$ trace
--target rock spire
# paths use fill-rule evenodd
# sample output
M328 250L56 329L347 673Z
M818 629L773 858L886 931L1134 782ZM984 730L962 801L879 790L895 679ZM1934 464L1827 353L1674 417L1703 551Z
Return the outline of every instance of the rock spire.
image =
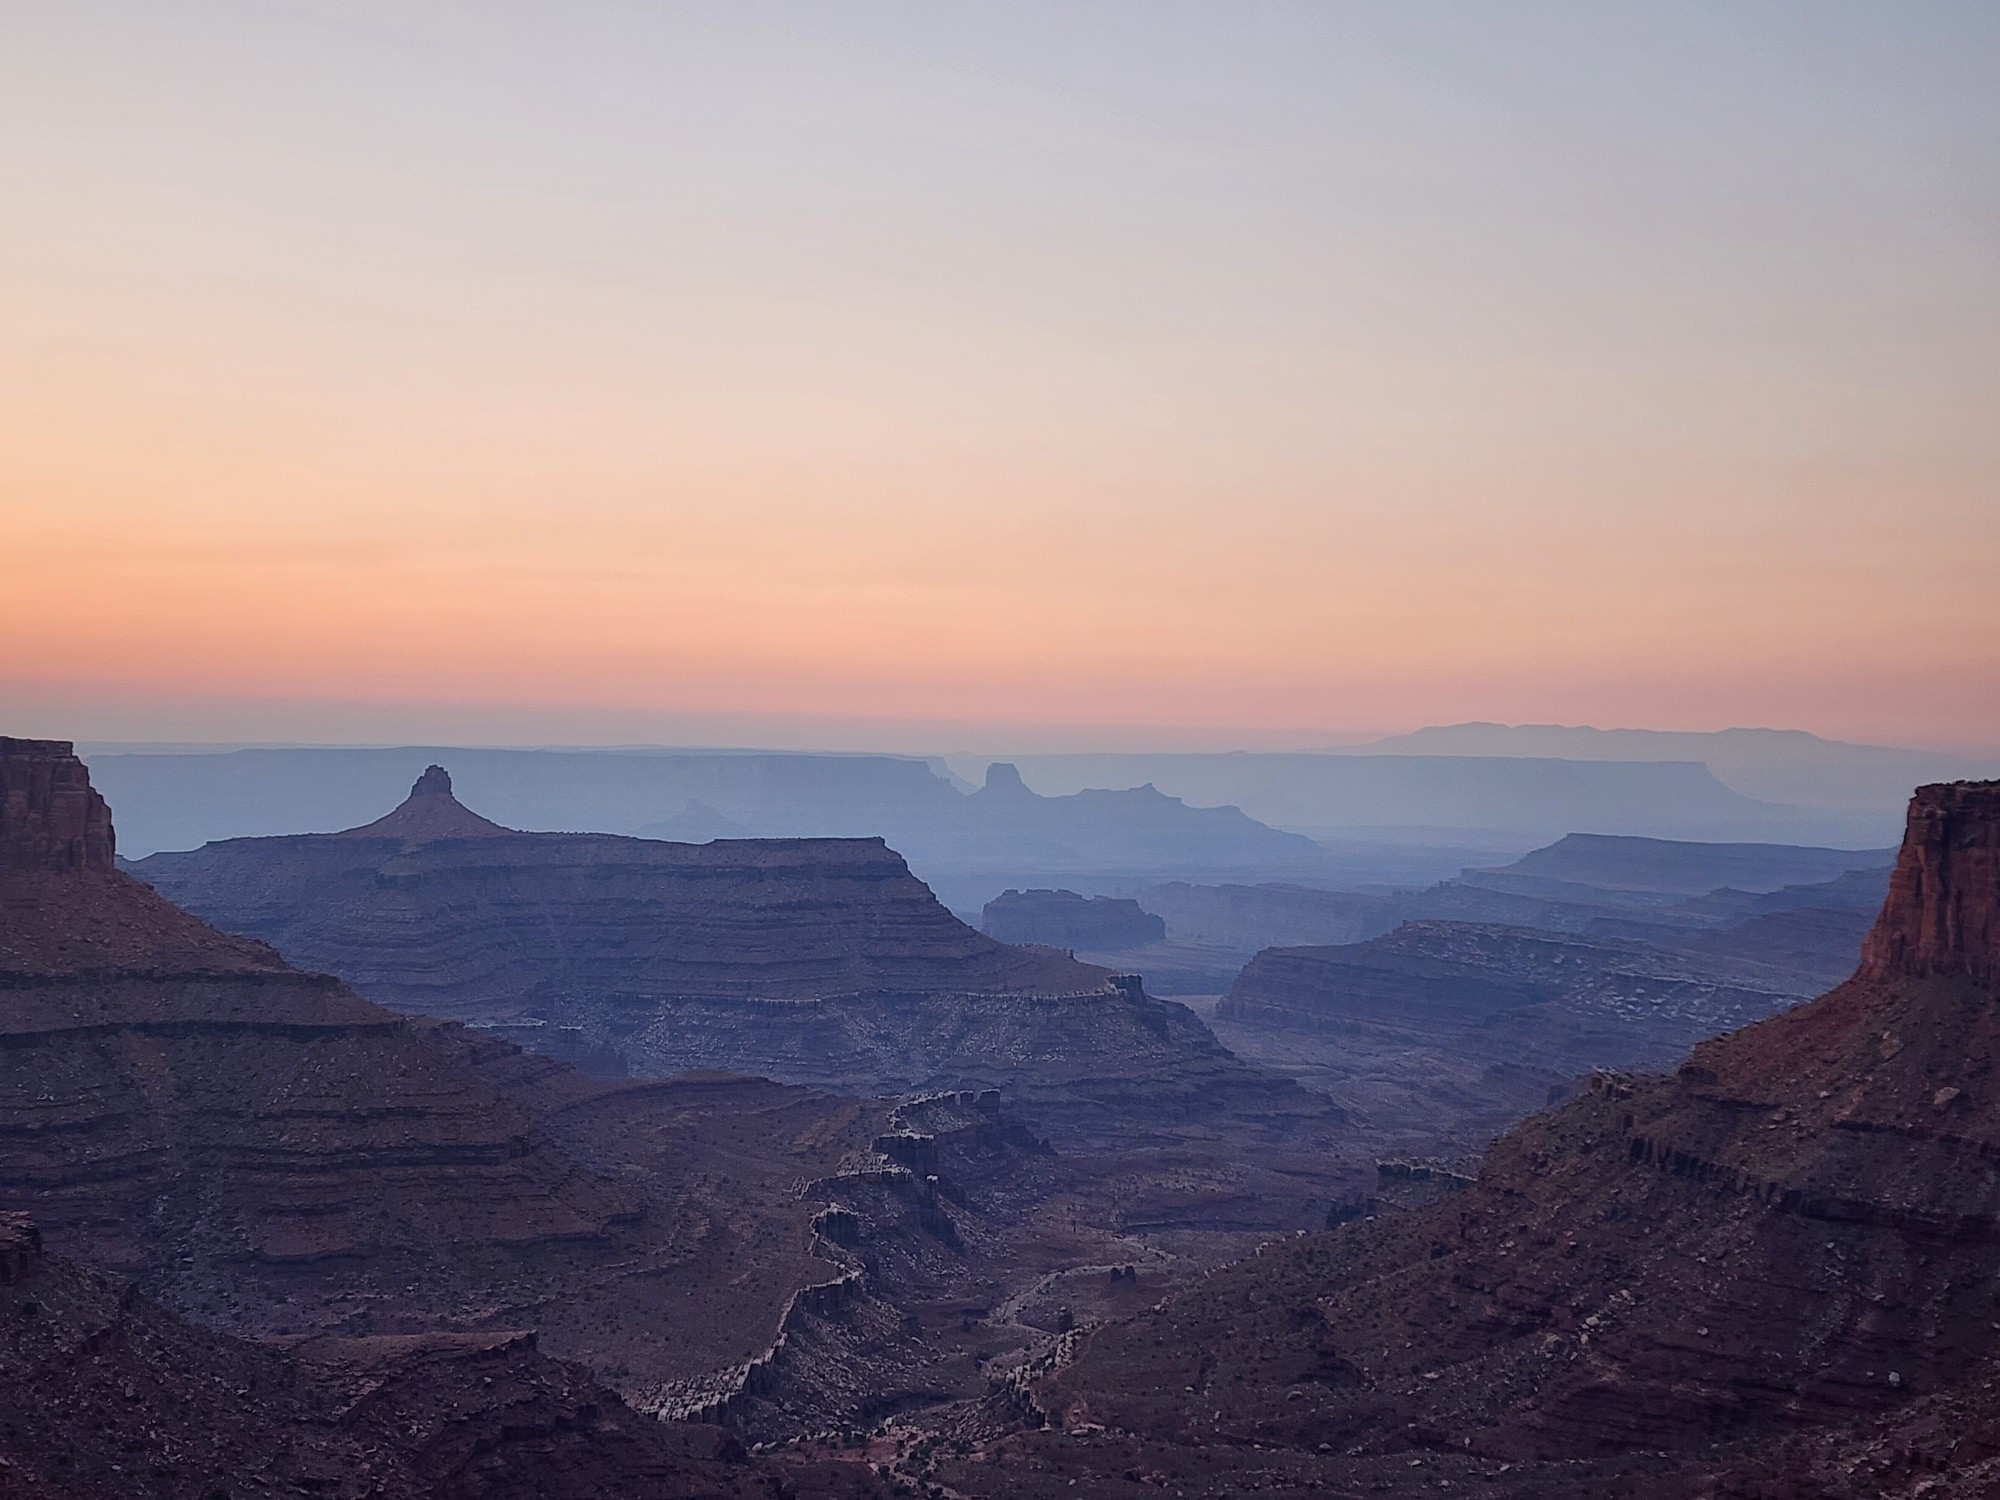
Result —
M387 815L371 823L344 831L341 836L359 838L398 838L413 842L506 835L514 832L465 808L453 795L451 779L445 768L433 763L418 777L405 801Z

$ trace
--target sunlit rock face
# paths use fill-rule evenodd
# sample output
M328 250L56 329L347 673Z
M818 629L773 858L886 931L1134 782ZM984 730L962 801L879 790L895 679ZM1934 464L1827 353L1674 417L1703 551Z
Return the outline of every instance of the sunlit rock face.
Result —
M1884 908L1864 947L1863 975L1877 980L1899 975L1965 974L1991 987L2000 983L2000 781L1935 784L1920 788L1911 801L1907 831Z

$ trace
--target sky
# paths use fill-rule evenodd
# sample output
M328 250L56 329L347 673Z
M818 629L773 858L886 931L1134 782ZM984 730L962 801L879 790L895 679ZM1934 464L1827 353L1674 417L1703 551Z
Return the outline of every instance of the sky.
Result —
M0 729L78 739L820 744L845 748L1303 746L1465 719L1696 729L1760 723L1904 745L2000 747L2000 10L1986 3L1268 3L1264 0L608 3L71 3L0 10Z

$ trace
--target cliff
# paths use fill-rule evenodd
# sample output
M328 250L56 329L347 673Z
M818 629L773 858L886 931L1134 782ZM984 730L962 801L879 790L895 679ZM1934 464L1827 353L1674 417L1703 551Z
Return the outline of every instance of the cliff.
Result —
M1911 803L1908 827L1891 880L1887 902L1864 947L1862 976L1880 981L1902 976L1964 975L1989 986L2000 983L2000 781L1931 785L1919 789Z
M157 854L132 868L167 894L217 924L273 943L289 960L338 974L371 999L398 1009L489 1024L538 1017L621 1055L636 1074L718 1067L815 1087L882 1094L996 1086L1037 1111L1037 1128L1099 1140L1204 1116L1257 1121L1338 1117L1288 1081L1237 1062L1192 1014L1058 952L999 943L957 920L881 839L720 840L700 846L596 834L373 835L365 827L343 834L231 841L184 854Z
M721 840L698 846L599 834L523 834L504 830L459 805L435 767L401 807L383 819L343 833L226 841L187 853L154 855L131 868L165 895L221 927L269 941L295 963L339 974L377 1002L408 1012L487 1022L562 1010L566 1019L610 1009L620 1025L673 998L798 1000L871 993L1082 993L1105 988L1104 970L996 943L958 922L880 839Z
M112 868L114 858L114 839L109 811L67 742L27 740L0 737L0 871L67 871Z
M458 1026L417 1022L369 1003L333 976L295 971L264 945L217 932L87 851L111 848L107 817L65 744L9 745L7 822L0 826L0 1140L0 1210L32 1212L52 1251L127 1277L179 1314L234 1334L397 1335L537 1326L548 1348L586 1358L636 1389L733 1365L767 1343L790 1296L826 1269L803 1247L815 1205L798 1199L795 1183L823 1172L872 1129L857 1104L793 1093L784 1100L709 1092L697 1108L581 1077ZM619 1153L666 1129L675 1147L635 1166Z
M1992 858L2000 811L1991 783L1921 789L1867 961L1855 977L1809 1005L1703 1044L1673 1077L1598 1076L1584 1098L1527 1122L1496 1144L1472 1183L1427 1205L1270 1248L1135 1321L1105 1327L1020 1384L1020 1397L1073 1439L1017 1438L998 1469L954 1465L942 1479L962 1492L1033 1494L1117 1468L1136 1466L1192 1493L1433 1492L1441 1483L1486 1496L1975 1493L1987 1449L1951 1443L1940 1414L1982 1410L2000 1359L2000 1292L1989 1271L2000 1244L2000 1096L1991 1084L2000 1026L1988 946L1997 910Z

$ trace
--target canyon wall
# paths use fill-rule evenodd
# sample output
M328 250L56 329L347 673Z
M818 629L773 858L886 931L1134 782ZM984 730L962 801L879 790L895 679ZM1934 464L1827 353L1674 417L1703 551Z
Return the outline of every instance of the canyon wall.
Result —
M1963 1440L1989 1404L2000 1353L2000 1289L1989 1272L2000 1241L2000 1097L1992 1083L2000 1026L1989 944L2000 894L1992 882L2000 803L1992 783L1920 791L1891 891L1860 974L1811 1003L1704 1043L1673 1076L1597 1075L1583 1098L1523 1123L1494 1146L1473 1181L1406 1212L1384 1202L1340 1229L1269 1248L1138 1317L1090 1332L1017 1381L1002 1411L1067 1434L1023 1433L996 1446L992 1461L938 1465L939 1480L967 1494L1041 1495L1083 1490L1133 1470L1191 1494L1434 1493L1443 1486L1484 1496L1975 1495L1989 1487L1992 1446Z

